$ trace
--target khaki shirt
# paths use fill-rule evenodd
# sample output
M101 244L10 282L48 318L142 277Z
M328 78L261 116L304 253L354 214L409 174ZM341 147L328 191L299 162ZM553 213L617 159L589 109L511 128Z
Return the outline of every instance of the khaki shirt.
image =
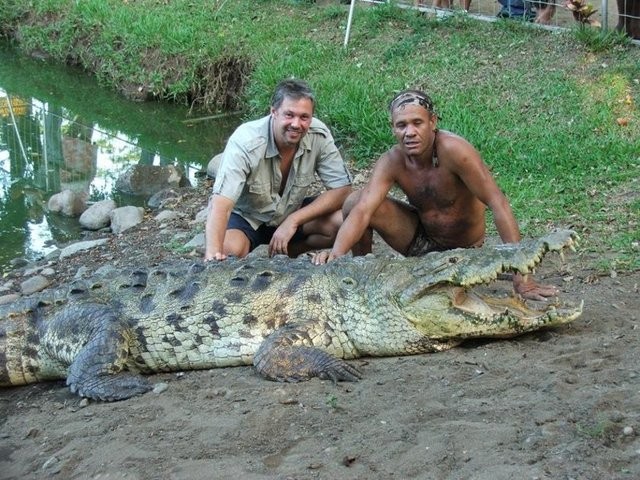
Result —
M351 185L351 177L337 148L328 127L318 119L313 118L308 132L301 140L293 161L282 196L278 194L282 178L280 167L281 159L275 143L270 116L245 123L238 127L229 139L223 153L213 188L213 193L221 195L231 200L235 203L233 212L242 216L256 229L261 225L278 226L290 214L300 208L303 200L307 195L317 173L326 189L332 189Z

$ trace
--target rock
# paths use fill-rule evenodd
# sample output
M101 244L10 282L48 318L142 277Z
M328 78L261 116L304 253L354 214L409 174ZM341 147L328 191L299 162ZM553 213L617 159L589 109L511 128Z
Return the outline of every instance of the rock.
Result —
M180 215L176 212L171 210L163 210L153 218L159 223L161 223L165 222L179 218Z
M66 247L60 252L60 259L68 257L80 251L88 250L107 243L107 239L99 239L97 240L85 241L77 242Z
M111 220L110 218L110 214L117 206L114 200L109 199L96 202L83 212L79 219L79 223L85 228L89 230L97 230L109 226Z
M221 161L222 155L222 153L215 155L209 162L207 166L207 176L211 178L215 178Z
M40 275L37 275L24 281L20 284L20 288L23 295L29 295L36 292L40 291L46 288L50 284L50 280L45 277Z
M189 249L204 247L205 242L205 238L204 233L199 233L194 237L187 243L184 246L184 248Z
M119 234L130 228L142 222L144 217L144 210L142 207L128 206L115 209L110 213L111 223L111 229L114 234Z
M51 277L55 275L55 273L56 273L54 269L50 267L46 267L41 270L40 274L46 277Z
M208 207L205 207L196 214L195 219L195 223L205 223L207 219L208 213Z
M15 293L9 293L11 294L7 294L0 296L0 305L12 303L13 302L20 298L20 295Z
M175 189L164 189L154 194L149 198L147 202L147 206L152 209L157 209L162 207L162 206L167 200L179 198L181 194Z
M34 266L24 270L23 275L23 276L28 277L36 274L40 272L41 271L41 267L39 266Z
M115 188L121 192L132 195L149 197L165 189L190 186L189 180L180 169L174 166L136 165L130 168L117 179Z
M29 261L23 258L19 257L11 260L10 263L11 267L16 269L24 267L28 265Z
M154 385L153 389L153 393L158 394L160 394L166 391L169 387L168 383L163 382L159 382Z
M58 259L61 253L61 250L57 248L56 249L49 253L43 258L48 261L54 261Z
M87 209L87 200L88 196L86 192L77 192L67 189L52 196L49 200L47 205L49 210L70 217L77 217Z

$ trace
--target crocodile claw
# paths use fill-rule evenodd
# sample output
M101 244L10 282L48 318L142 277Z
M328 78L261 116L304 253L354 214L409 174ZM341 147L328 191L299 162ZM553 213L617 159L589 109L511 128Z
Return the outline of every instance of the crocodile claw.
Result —
M260 374L271 380L294 383L307 380L314 377L332 380L334 383L338 381L358 381L363 375L354 367L350 365L343 360L317 348L301 346L278 347L264 348L259 349L254 358L254 365Z

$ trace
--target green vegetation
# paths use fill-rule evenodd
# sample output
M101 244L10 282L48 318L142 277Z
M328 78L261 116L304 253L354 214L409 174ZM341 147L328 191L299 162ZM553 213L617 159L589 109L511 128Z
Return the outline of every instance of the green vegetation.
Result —
M539 234L554 226L569 226L581 233L589 263L604 271L640 269L640 202L638 181L640 170L640 50L615 33L604 33L585 26L563 33L545 31L512 21L481 22L460 14L441 19L388 5L357 5L348 48L343 48L348 6L335 2L323 5L305 1L265 0L81 0L0 0L0 34L14 40L19 49L60 62L76 64L94 73L102 85L129 95L173 100L212 110L241 108L247 118L265 113L274 84L283 77L294 76L308 80L318 94L318 116L328 123L355 169L369 166L393 141L388 127L387 103L396 91L409 87L423 88L432 95L441 116L440 127L457 132L476 145L510 199L525 235Z

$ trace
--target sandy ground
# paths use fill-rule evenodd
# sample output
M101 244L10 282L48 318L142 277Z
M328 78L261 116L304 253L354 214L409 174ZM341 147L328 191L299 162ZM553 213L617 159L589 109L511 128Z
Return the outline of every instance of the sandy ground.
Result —
M640 479L640 322L638 317L640 273L596 277L577 253L562 263L557 255L548 258L537 279L560 286L566 297L585 299L584 315L571 325L507 340L473 342L443 353L404 357L353 360L365 377L358 383L336 383L316 379L298 384L278 384L263 379L248 367L154 375L153 383L167 383L167 390L115 403L86 402L71 394L61 381L0 390L0 479L417 479ZM102 259L127 262L129 258L103 250ZM129 234L129 247L111 245L124 251L141 241ZM144 226L138 230L148 240L153 229ZM70 261L63 266L71 271L79 267ZM77 261L90 262L90 254ZM510 288L510 282L502 282L501 288Z

